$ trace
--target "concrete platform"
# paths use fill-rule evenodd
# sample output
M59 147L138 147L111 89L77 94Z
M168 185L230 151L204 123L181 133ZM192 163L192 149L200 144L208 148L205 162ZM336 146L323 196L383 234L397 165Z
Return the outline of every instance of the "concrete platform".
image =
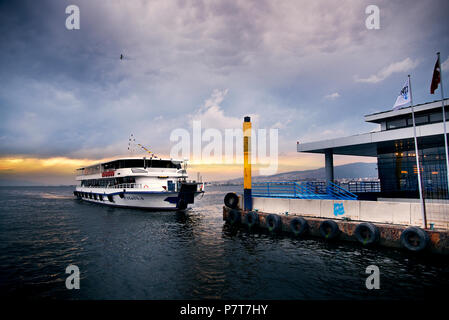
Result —
M280 214L285 214L287 211L289 215L295 214L307 217L326 218L341 220L349 220L366 221L376 223L395 224L407 226L423 226L420 202L415 202L348 200L318 200L274 198L257 197L253 197L253 209L259 211ZM449 203L426 203L428 228L432 224L437 229L449 230Z
M361 221L337 219L334 217L313 217L309 215L291 214L286 215L284 210L284 214L277 214L281 217L282 223L282 232L287 233L292 233L290 229L290 222L293 218L301 216L309 223L309 235L322 238L319 230L320 222L330 219L336 222L341 232L338 238L340 240L358 242L354 234L355 229ZM374 224L378 227L380 234L379 242L375 245L394 248L403 248L400 239L402 232L409 226L405 225L376 222ZM449 255L449 231L440 229L441 230L425 230L430 239L429 244L423 252L429 252L446 255ZM258 211L260 222L260 228L266 228L266 218L270 213ZM223 218L226 222L230 208L223 206ZM236 209L240 213L242 220L247 213L240 209ZM272 207L280 210L286 209L285 202L279 202L285 207ZM310 203L311 208L316 208L316 203ZM271 205L275 206L275 202Z

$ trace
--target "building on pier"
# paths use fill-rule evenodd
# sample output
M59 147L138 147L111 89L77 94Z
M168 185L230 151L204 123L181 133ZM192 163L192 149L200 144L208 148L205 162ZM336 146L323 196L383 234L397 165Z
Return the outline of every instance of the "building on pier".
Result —
M297 152L319 153L325 155L325 163L326 179L334 182L333 154L345 155L377 157L378 171L381 189L377 196L392 198L419 198L416 160L412 120L412 111L410 106L397 110L392 110L366 115L364 121L380 125L378 130L346 137L307 143L297 143ZM447 179L443 129L443 115L441 101L435 101L414 106L415 118L420 161L422 172L424 197L428 199L448 199L448 184ZM444 99L445 110L446 123L449 118L449 112L447 108L449 99Z

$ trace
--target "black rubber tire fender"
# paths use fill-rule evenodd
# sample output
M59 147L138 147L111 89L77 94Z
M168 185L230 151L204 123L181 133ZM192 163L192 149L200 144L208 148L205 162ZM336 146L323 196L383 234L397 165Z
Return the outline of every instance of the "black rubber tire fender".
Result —
M378 228L373 224L369 222L364 222L357 225L357 226L354 232L354 235L359 242L364 245L372 245L378 242L379 241L380 233Z
M232 192L228 193L227 193L224 198L224 205L232 209L236 209L238 206L239 199L237 194Z
M308 223L304 218L300 217L294 217L290 222L290 229L292 233L296 236L301 236L305 234L308 231L309 227Z
M259 225L260 222L258 213L254 211L249 211L244 217L244 224L245 224L250 228L254 227Z
M325 220L320 223L319 230L322 237L328 240L330 240L334 239L340 234L340 230L337 223L335 221L331 220Z
M239 210L233 209L229 211L227 215L227 222L232 225L235 225L240 223L241 221L241 214Z
M414 252L418 252L424 250L427 246L430 240L429 235L425 231L420 228L412 226L405 229L402 232L400 240L402 245L407 249Z
M282 220L280 216L276 214L269 214L265 219L265 224L269 232L280 232L282 229Z

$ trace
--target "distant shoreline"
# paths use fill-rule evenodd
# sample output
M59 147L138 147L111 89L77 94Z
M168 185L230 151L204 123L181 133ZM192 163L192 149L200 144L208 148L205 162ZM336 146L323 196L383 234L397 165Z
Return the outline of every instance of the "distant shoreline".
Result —
M76 185L0 185L0 188L13 187L56 187L76 187Z

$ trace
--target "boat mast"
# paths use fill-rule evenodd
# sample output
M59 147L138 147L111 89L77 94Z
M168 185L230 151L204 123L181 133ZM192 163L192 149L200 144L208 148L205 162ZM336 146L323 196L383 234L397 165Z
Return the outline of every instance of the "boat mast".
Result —
M128 145L128 151L132 157L133 153L134 155L135 147L135 138L132 133L129 138Z

